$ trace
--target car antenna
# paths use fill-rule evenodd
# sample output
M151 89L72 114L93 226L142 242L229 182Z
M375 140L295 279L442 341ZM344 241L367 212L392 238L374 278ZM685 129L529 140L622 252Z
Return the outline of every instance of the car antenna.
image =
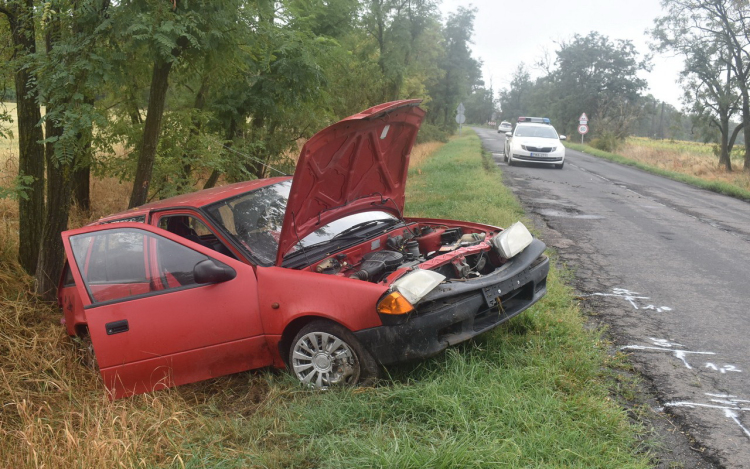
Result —
M247 154L245 154L230 147L216 140L214 141L224 148L232 152L255 161L263 166L268 168L284 176L292 176L287 173L277 169L267 164L262 161Z

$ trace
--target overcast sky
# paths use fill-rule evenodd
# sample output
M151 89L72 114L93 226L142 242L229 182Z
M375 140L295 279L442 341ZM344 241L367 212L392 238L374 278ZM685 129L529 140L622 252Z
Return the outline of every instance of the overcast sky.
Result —
M576 33L584 36L594 30L611 39L631 39L640 55L651 53L648 47L649 37L644 31L653 26L653 20L663 14L659 0L528 0L443 0L442 11L444 18L459 7L472 5L478 9L475 21L473 56L483 61L483 73L486 86L492 81L495 91L508 87L513 73L521 62L525 63L533 78L539 76L542 72L533 68L534 63L547 52L553 60L558 46L556 42L569 39ZM682 59L664 55L654 55L652 72L641 75L647 80L649 88L646 92L679 108L682 93L677 81L682 65Z

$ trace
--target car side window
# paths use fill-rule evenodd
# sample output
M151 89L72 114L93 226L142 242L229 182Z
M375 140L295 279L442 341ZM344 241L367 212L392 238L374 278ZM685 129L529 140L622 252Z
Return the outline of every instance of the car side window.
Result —
M165 230L178 235L193 242L200 244L220 253L235 259L237 258L212 231L199 219L193 216L183 214L162 216L158 221L158 227Z
M118 300L123 300L147 294L164 292L197 285L193 276L193 267L209 257L166 238L142 230L128 229L107 230L77 235L70 237L70 244L78 267L93 304Z

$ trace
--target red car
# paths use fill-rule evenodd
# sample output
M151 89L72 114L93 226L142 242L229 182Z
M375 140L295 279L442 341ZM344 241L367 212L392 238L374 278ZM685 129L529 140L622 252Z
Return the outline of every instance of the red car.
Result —
M544 295L549 265L544 245L518 223L507 229L470 222L403 217L404 193L410 154L424 114L415 99L382 104L345 119L319 132L303 147L294 176L244 182L174 197L101 219L90 226L62 233L68 261L59 289L59 300L68 334L90 338L104 383L113 399L261 367L287 367L307 386L318 388L376 380L382 365L428 357L491 329L528 308Z

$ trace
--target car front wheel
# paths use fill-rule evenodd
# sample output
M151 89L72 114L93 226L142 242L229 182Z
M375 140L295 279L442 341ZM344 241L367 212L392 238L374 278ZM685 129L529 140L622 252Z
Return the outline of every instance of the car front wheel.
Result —
M563 163L562 163L555 165L556 169L562 169L564 165L564 160Z
M316 320L303 327L297 334L292 342L289 353L289 365L291 370L304 386L319 389L326 389L332 386L352 386L361 382L366 385L373 384L379 376L379 367L371 355L365 350L348 330L338 324L321 320Z

